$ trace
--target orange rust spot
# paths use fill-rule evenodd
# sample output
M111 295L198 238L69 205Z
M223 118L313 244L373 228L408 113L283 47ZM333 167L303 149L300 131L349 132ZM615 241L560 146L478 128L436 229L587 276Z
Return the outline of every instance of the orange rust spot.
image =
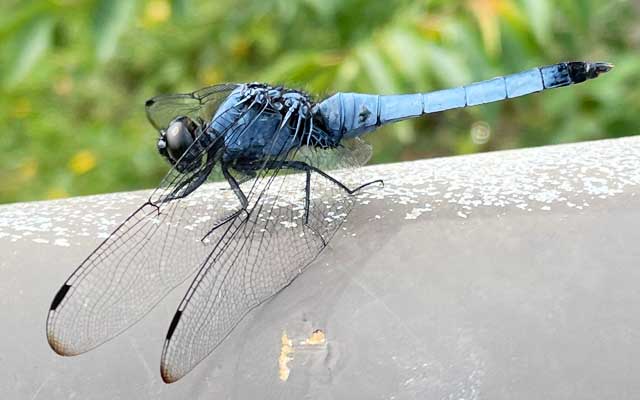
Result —
M311 345L320 345L325 344L326 340L326 339L325 335L323 331L319 329L315 329L312 333L309 338L308 338L300 344Z
M289 378L290 370L287 363L293 359L293 351L294 353L293 342L288 338L287 333L283 331L281 338L281 351L280 355L278 359L279 375L280 380L285 381Z

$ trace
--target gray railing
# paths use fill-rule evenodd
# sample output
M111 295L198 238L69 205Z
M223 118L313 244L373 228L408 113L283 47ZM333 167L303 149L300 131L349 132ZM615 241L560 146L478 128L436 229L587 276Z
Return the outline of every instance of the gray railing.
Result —
M70 398L294 398L489 398L632 398L639 392L640 294L640 137L611 140L374 166L362 169L363 179L385 179L384 189L372 188L358 197L359 204L344 227L305 273L271 301L245 319L218 350L181 381L169 386L160 381L159 358L166 329L185 287L175 290L144 320L114 340L83 356L59 358L48 347L43 328L49 304L61 283L104 236L145 199L149 192L121 193L64 200L0 206L0 292L2 329L0 392L3 398L65 399ZM325 339L307 341L317 329Z

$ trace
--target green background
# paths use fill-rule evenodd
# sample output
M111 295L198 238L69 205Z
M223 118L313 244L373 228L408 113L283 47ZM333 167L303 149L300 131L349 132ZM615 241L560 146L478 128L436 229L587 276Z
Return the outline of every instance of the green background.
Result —
M85 0L0 0L0 203L154 187L169 168L155 150L156 134L144 118L144 100L160 93L187 92L217 82L265 81L285 84L324 96L340 90L389 94L431 91L566 60L600 60L616 63L616 70L584 85L550 91L511 101L443 113L386 127L367 137L374 145L374 163L631 135L639 132L640 120L640 54L640 10L634 1L506 0L433 1L371 0Z

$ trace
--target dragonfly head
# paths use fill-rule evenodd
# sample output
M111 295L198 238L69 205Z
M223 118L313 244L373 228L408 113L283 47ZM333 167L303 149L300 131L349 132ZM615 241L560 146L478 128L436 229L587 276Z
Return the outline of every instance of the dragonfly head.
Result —
M187 166L191 164L195 164L192 159L186 159L189 157L183 157L194 142L198 135L199 127L192 119L186 116L179 116L172 120L169 124L166 130L162 130L157 145L158 150L162 156L168 160L173 166L182 158L181 164ZM180 172L185 172L191 168L178 168Z

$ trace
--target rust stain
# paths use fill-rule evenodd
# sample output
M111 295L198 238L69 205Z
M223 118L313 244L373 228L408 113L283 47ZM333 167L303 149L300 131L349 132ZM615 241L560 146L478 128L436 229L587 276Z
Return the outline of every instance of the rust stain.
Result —
M325 344L326 340L326 338L324 333L321 329L317 329L312 332L312 333L309 338L308 338L301 342L301 344L306 345L320 345Z
M278 360L279 378L283 381L287 381L290 373L290 370L287 363L293 359L293 351L294 353L293 342L288 337L284 330L281 339L281 351Z

